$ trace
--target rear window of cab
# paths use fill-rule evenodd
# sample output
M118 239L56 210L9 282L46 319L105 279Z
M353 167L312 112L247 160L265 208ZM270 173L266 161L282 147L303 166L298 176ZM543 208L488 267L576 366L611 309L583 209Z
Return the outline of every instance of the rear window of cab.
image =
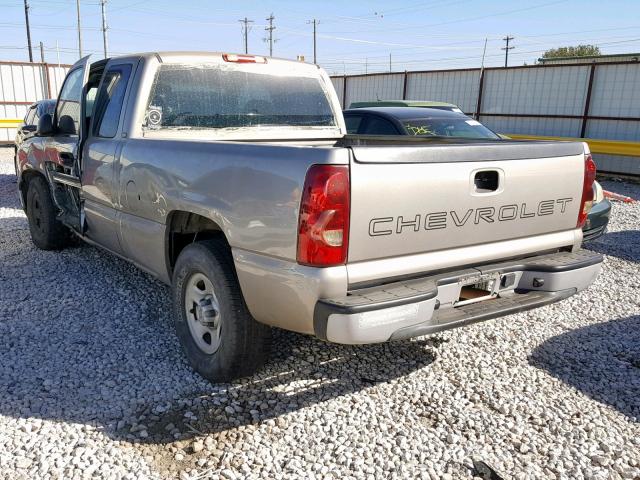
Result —
M235 65L231 67L224 65L165 64L159 67L151 91L144 122L145 127L151 129L173 128L178 129L221 129L249 127L305 127L335 127L336 120L328 98L328 94L318 76L311 76L295 72L283 74L282 67L270 69L268 65Z

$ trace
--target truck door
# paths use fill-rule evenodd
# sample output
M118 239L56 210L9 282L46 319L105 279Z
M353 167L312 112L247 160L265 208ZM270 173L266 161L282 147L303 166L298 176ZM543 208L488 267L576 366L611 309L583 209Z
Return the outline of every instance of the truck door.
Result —
M126 93L137 62L131 61L115 61L106 65L94 104L92 118L86 140L83 147L81 180L83 205L86 224L85 233L90 239L117 253L122 251L118 236L119 231L117 213L119 209L118 180L119 175L118 160L123 144L121 120Z
M53 133L45 142L45 152L47 172L52 183L54 200L62 212L61 221L82 234L82 214L80 200L80 182L79 178L80 164L80 144L86 129L86 118L84 97L87 93L85 88L89 71L89 56L86 56L73 65L65 79L57 101L53 117Z

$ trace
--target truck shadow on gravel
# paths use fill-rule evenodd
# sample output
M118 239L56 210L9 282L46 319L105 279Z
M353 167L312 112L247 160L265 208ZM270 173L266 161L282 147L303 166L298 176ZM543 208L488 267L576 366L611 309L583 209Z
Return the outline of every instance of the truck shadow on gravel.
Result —
M585 248L593 251L625 260L640 263L640 234L640 230L626 230L607 233L591 242L585 243Z
M536 348L529 357L529 364L541 368L594 400L610 406L637 422L640 422L640 314L629 317L603 322L567 332L549 339Z
M0 208L12 208L21 209L20 201L17 190L16 176L13 174L0 174Z
M434 361L439 338L366 346L343 346L325 343L304 335L275 330L271 359L264 369L252 377L229 384L211 384L194 373L186 363L172 326L170 292L168 288L126 262L90 246L84 245L55 252L37 251L30 241L26 218L0 219L0 376L0 414L18 419L35 418L92 425L114 439L147 444L165 444L204 434L237 437L240 425L252 429L272 419L279 426L288 422L284 414L367 389L375 396L377 383L392 381L427 366Z
M438 343L437 339L411 341L369 346L343 346L324 343L310 337L276 329L274 333L274 346L271 360L261 372L247 379L195 393L189 397L170 404L157 403L145 405L136 414L150 436L144 442L167 443L195 436L212 434L220 440L238 440L266 421L274 420L273 426L278 429L286 428L290 422L285 414L367 389L374 389L377 384L389 382L427 366L435 360L435 349ZM116 436L131 441L142 441L135 434L142 427L126 424L117 429ZM247 427L242 434L237 427Z

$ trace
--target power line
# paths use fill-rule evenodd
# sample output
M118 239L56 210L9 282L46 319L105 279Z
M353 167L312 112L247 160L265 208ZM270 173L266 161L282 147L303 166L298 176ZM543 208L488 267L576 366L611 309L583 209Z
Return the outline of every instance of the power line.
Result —
M506 43L505 47L500 48L505 51L505 68L509 67L508 66L508 56L509 50L516 48L513 46L509 46L510 41L515 39L514 38L508 35L502 39L506 42Z
M269 56L272 57L273 55L273 41L274 43L273 35L273 31L276 27L272 24L275 18L272 12L269 17L266 19L269 23L269 25L265 27L265 31L267 31L269 36L267 37L269 38L264 40L269 42Z
M443 5L450 6L451 2L441 2L437 1L435 2L426 2L403 7L386 10L381 12L381 16L387 16L400 14L404 13L408 11L413 11L426 8L431 8ZM452 2L454 3L462 3L460 2Z
M370 29L358 31L350 31L347 33L384 33L401 31L403 32L409 29L422 29L459 23L462 23L500 16L508 15L545 7L569 1L567 0L556 0L549 2L516 9L497 12L478 16L461 18L447 21L429 24L401 23L394 22L390 25L396 25L399 27L391 29L386 26L380 29ZM329 32L332 33L341 33L339 32ZM415 37L421 35L412 35Z
M25 19L26 25L26 30L28 46L29 57L29 61L33 63L33 54L32 49L30 29L29 18L29 8L28 1L24 0Z
M249 24L254 23L253 20L249 20L245 15L244 19L238 20L240 22L244 24L242 28L243 35L244 41L244 46L245 54L248 54L248 35L250 28Z
M57 25L38 25L33 25L34 28L41 29L65 30L69 30L69 26ZM8 23L0 22L0 26L8 28L22 28L23 24L12 23ZM83 27L82 30L85 31L100 31L100 28L90 27Z
M485 37L457 35L458 38L467 38L468 40L451 43L430 45L415 45L399 46L399 44L394 44L394 51L401 50L464 50L468 48L472 48L481 49ZM601 29L559 32L549 34L535 35L519 35L519 38L538 38L564 36L585 33L617 31L620 30L638 29L640 26L629 26L627 27L610 27ZM328 35L320 35L324 38L340 41L344 41L358 43L363 43L361 39L336 37ZM420 34L418 35L412 35L412 38L418 37L423 38L450 38L451 34ZM356 55L361 56L370 53L379 52L379 49L359 51L343 52L342 55ZM294 35L309 36L312 35L306 32L285 29L284 31ZM443 48L452 45L466 45L475 43L479 47L453 48ZM593 39L589 38L582 40L571 38L563 41L571 42L580 41L586 41L593 44ZM488 37L489 42L498 41L503 41L499 36L494 38ZM388 45L386 42L380 42L366 41L366 43ZM380 58L385 57L387 55L381 55Z
M394 58L405 57L415 58L430 54L430 51L435 49L445 51L454 51L461 50L463 51L482 50L484 42L462 42L463 44L472 43L477 43L477 46L472 46L461 48L441 48L447 45L460 45L460 42L443 44L438 47L427 46L423 47L394 48L393 51L402 50L412 50L420 48L428 51L420 52L394 54ZM325 60L333 60L341 62L344 60L357 60L365 56L376 59L386 59L388 55L370 55L371 49L359 52L349 52ZM629 39L628 35L614 36L609 35L604 39L598 39L593 37L587 38L575 38L567 41L570 43L577 43L588 42L597 45L605 44L610 44L613 39L621 39L626 43ZM532 41L523 43L519 42L518 48L525 47L539 47L546 46L550 48L556 45L545 42ZM487 42L504 41L501 39L493 39L489 38ZM381 48L374 51L380 52Z

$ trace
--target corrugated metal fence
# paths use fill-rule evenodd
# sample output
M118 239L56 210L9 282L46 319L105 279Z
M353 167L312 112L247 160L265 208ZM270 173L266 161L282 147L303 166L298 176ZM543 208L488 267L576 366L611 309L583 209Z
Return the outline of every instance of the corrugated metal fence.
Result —
M354 101L389 100L397 99L442 101L456 104L469 115L474 115L487 126L500 133L616 140L636 142L640 141L640 62L613 62L603 64L541 65L501 68L471 69L385 73L339 77L332 77L333 84L345 109ZM600 170L640 175L640 157L598 154L596 159Z
M54 65L43 63L0 62L0 143L12 142L15 136L16 122L22 120L26 113L28 106L38 100L57 97L62 82L69 68L69 65Z

